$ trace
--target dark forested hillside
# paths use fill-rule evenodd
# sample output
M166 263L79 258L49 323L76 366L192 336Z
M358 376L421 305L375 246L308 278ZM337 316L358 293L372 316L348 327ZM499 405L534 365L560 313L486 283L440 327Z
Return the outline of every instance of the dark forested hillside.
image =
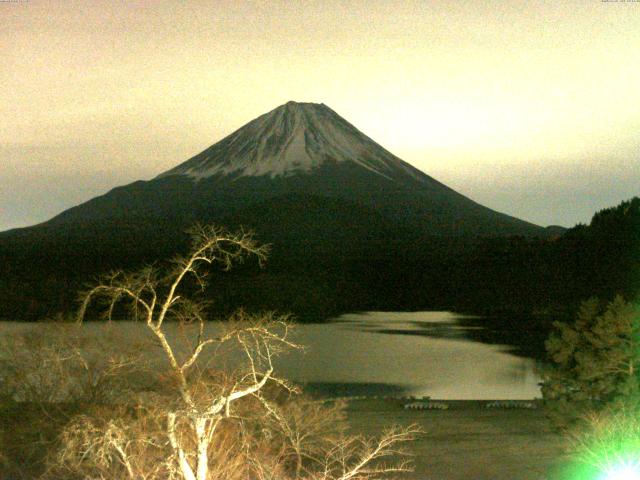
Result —
M520 309L543 312L566 308L573 309L581 300L594 296L609 299L619 293L629 299L637 297L640 292L640 199L636 197L617 206L597 212L589 225L578 225L554 239L546 240L517 237L484 240L452 262L457 290L450 289L452 303L473 310L500 308L507 310Z
M300 320L316 320L347 311L368 309L407 310L412 309L453 308L477 312L554 312L573 308L582 300L591 296L610 298L618 292L631 299L640 292L640 199L636 198L595 214L590 225L579 225L552 239L518 237L449 237L422 235L355 205L346 208L344 203L320 198L307 199L303 210L298 199L292 197L278 206L278 213L288 219L289 229L277 228L282 222L269 222L273 217L268 204L252 209L259 240L272 244L272 251L266 269L248 265L233 272L212 275L209 295L216 299L216 308L221 312L243 305L250 309L274 309L293 312ZM156 221L152 223L137 222L124 241L111 239L103 226L87 224L83 235L74 235L63 228L37 237L13 235L13 241L0 240L0 258L3 269L0 279L0 304L3 318L32 320L73 308L78 288L101 272L120 267L129 269L151 262L159 262L187 248L188 235L176 232L175 223L168 221L164 226ZM225 217L226 224L233 227L248 219L248 214ZM353 227L353 217L364 215L372 220L367 227ZM310 218L322 219L323 215L333 221L303 221Z

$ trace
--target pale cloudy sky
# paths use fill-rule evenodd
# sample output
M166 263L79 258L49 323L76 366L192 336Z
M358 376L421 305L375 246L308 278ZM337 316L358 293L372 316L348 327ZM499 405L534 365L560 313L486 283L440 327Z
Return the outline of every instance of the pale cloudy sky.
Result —
M283 1L131 0L124 2L108 0L0 1L0 230L37 223L119 185L150 178L196 154L262 113L290 100L325 103L387 149L437 179L486 206L543 225L588 222L594 211L640 194L640 1L562 0Z

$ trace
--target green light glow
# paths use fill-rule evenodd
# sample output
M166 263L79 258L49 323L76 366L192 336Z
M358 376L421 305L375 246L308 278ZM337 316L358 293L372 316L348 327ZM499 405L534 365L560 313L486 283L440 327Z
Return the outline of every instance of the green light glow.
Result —
M640 480L640 464L636 461L631 462L623 462L613 467L606 472L602 480Z
M562 475L556 478L564 480L640 480L640 404L633 396L614 403L606 410L588 415L582 428L576 430L569 434L572 452L569 464Z

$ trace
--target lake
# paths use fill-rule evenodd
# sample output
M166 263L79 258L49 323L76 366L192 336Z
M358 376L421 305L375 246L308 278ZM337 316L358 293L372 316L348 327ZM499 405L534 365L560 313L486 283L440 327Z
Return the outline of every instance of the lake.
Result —
M483 329L474 322L468 322L469 317L446 312L367 312L360 314L346 314L326 324L303 325L297 330L298 341L308 347L304 354L294 354L282 359L279 372L287 378L307 383L308 391L331 395L399 395L428 396L439 399L530 399L540 397L535 359L513 355L508 345L482 343L472 340L472 330Z
M305 347L304 352L294 351L276 359L276 369L279 376L301 383L309 393L322 396L430 396L435 399L531 399L540 397L539 380L534 359L514 354L512 346L495 343L486 343L475 340L484 330L482 319L446 312L367 312L343 315L326 323L296 325L293 338ZM142 337L145 325L128 322L116 322L113 326L126 332L126 338ZM38 324L1 322L0 331L37 328ZM88 332L95 331L103 325L98 322L84 324ZM220 327L213 322L207 326L212 332ZM514 332L506 332L503 338L508 338Z

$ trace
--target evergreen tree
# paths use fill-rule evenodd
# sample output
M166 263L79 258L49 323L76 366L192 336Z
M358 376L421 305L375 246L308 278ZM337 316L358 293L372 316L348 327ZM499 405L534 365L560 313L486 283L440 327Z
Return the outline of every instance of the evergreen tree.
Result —
M618 296L606 306L594 299L583 302L573 324L554 322L555 330L547 341L546 346L550 364L543 373L542 393L549 415L556 425L562 428L570 425L588 412L596 412L616 402L625 402L638 399L639 391L640 346L638 309Z

